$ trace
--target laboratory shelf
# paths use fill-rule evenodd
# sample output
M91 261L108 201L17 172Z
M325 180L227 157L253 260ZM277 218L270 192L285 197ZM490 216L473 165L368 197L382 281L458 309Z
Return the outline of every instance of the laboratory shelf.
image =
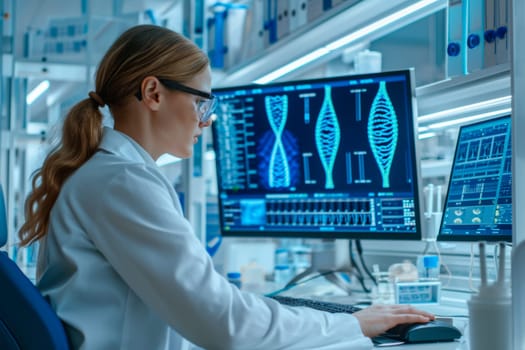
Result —
M447 7L448 1L444 0L437 0L422 8L416 9L408 16L401 17L393 15L399 11L403 11L420 2L413 0L365 0L345 9L340 7L311 22L268 47L260 54L248 61L230 68L225 71L216 71L215 87L250 83L259 78L288 64L294 60L310 55L320 49L324 49L328 53L314 61L316 65L327 61L341 54L342 50L346 49L351 45L361 45L386 35L408 24L418 20ZM334 42L352 33L346 44L339 47ZM312 68L307 63L303 68Z

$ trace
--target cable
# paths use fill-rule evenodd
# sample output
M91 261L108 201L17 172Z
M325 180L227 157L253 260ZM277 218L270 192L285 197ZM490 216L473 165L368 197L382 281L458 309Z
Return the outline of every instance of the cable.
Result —
M351 264L353 268L352 270L357 272L359 279L360 277L363 281L364 279L363 274L353 255L352 240L349 240L349 255L351 263Z
M356 246L360 260L362 266L365 271L370 278L377 287L378 284L376 279L367 267L364 261L362 245L359 239L357 239L356 241L355 239Z
M267 296L272 295L276 295L283 292L312 280L319 277L334 274L339 271L329 270L318 274L306 279L302 280L301 278L305 277L313 271L305 271L303 276L300 274L295 277L282 288L273 292L267 294ZM353 276L355 276L359 283L365 293L370 293L371 289L367 287L365 283L365 279L361 270L358 264L353 255L352 246L352 240L349 240L349 255L352 267ZM365 270L376 284L376 279L372 276L370 272L363 263L363 259L361 259L362 265ZM338 283L334 283L334 279L328 279L333 283L337 285L342 288ZM348 291L347 287L342 289L344 289Z
M364 292L369 293L371 292L371 289L367 287L365 283L365 279L362 272L353 255L352 242L352 240L349 240L349 254L351 263L353 268L352 270L356 272L355 276L359 282Z

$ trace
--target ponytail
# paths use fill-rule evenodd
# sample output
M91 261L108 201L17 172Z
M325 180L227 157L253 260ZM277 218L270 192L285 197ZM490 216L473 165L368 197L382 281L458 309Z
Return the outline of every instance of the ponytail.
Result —
M154 25L139 25L130 28L121 34L107 51L98 66L95 82L95 91L89 92L89 98L80 102L70 110L64 121L61 142L46 158L42 167L35 172L32 179L32 190L25 202L25 221L18 233L21 246L28 245L45 236L47 232L52 208L65 181L96 152L102 137L102 116L98 107L126 105L126 98L134 98L144 77L149 76L165 77L183 83L191 79L209 65L209 60L206 54L192 42L183 36L166 28Z
M63 125L61 143L49 153L40 169L33 174L32 185L33 190L27 198L25 204L25 221L18 233L21 246L26 246L45 236L48 228L51 210L65 181L95 153L100 143L102 136L102 114L98 108L100 104L91 97L78 103L70 110L65 119Z

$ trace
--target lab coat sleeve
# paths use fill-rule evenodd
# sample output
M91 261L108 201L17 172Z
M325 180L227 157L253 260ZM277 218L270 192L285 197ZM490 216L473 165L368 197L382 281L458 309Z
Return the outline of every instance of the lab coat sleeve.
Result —
M327 350L372 348L370 339L363 335L356 317L348 314L330 314L306 308L280 306L274 300L239 290L214 270L212 261L200 242L196 239L191 226L174 203L175 195L164 176L138 164L116 174L93 195L92 214L96 229L90 230L90 238L116 271L137 295L179 333L193 343L207 349L248 349L252 350L305 349Z

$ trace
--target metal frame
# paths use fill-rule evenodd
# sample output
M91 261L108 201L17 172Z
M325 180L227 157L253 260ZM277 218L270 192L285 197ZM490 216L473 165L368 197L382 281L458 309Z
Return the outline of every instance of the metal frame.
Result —
M522 180L525 176L525 139L518 133L525 129L525 68L523 64L525 61L525 46L520 36L514 34L525 32L525 22L523 16L525 13L525 2L521 0L512 0L512 24L511 28L512 42L512 76L511 83L512 87L513 131L513 185L513 212L514 246L525 240L525 217L523 214L525 211L525 184Z

